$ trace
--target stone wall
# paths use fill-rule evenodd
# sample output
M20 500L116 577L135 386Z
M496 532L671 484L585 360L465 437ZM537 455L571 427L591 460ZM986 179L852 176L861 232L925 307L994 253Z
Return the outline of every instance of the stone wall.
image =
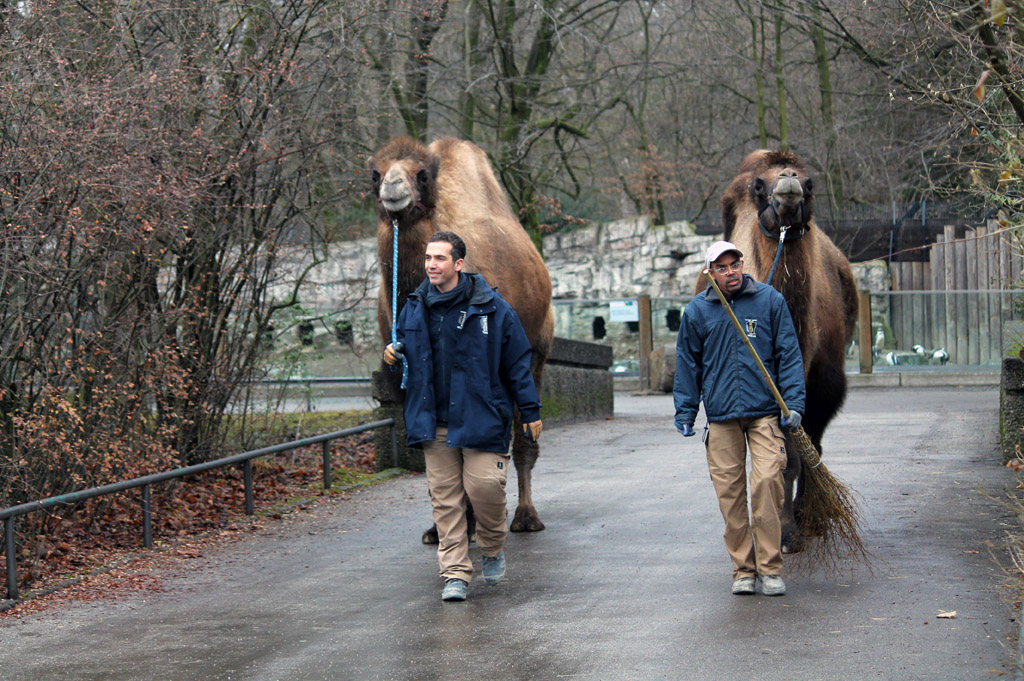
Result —
M690 223L678 222L652 227L646 217L594 225L562 234L549 235L543 238L544 255L552 278L554 299L588 298L633 298L645 293L654 298L689 295L703 264L704 253L716 237L698 236Z
M689 222L675 222L662 226L651 226L645 217L601 224L543 237L543 252L552 277L557 337L592 342L612 347L615 359L635 359L639 357L637 326L610 320L609 307L610 300L634 299L641 294L651 295L654 347L675 342L677 316L692 293L707 247L721 236L697 236ZM379 284L375 239L371 238L331 245L323 263L315 267L299 291L300 315L329 317L315 325L319 346L339 346L329 337L337 320L352 324L352 365L364 364L369 371L378 361L380 340L376 322L376 300ZM888 290L888 269L882 261L854 265L859 287L871 291ZM296 251L283 262L282 272L298 272L310 261L305 251ZM293 284L286 273L272 295L279 300L290 295ZM874 327L887 327L888 309L873 309ZM595 336L595 330L605 333L600 339Z

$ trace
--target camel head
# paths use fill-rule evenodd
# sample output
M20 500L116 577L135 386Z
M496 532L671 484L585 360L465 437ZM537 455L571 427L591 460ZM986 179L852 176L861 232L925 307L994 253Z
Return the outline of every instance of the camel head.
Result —
M379 218L390 225L393 220L398 219L400 230L432 215L437 199L437 177L441 160L420 142L408 137L398 137L385 144L368 162Z
M749 187L750 197L758 208L759 223L764 231L777 236L782 226L804 229L809 229L813 214L813 181L807 174L799 158L793 153L762 150L748 156L741 165L741 169L750 172L752 177Z

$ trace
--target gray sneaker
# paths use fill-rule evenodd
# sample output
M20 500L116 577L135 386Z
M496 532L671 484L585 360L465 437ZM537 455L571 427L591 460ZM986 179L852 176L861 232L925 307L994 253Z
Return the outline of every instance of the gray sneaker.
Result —
M755 593L755 581L754 577L740 577L733 582L732 587L732 593L736 595L747 595Z
M784 582L779 575L758 575L761 582L762 593L766 596L780 596L786 594L786 587Z
M463 601L467 599L468 586L467 582L461 579L455 578L447 580L441 594L442 601Z
M492 586L497 584L501 581L505 574L506 568L506 563L503 551L496 556L490 557L484 556L482 560L482 571L484 579L487 584Z

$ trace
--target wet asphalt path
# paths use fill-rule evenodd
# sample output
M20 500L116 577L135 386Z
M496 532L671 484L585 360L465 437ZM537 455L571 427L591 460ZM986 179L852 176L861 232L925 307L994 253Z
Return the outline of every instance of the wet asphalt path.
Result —
M825 438L826 463L863 497L867 545L876 555L873 574L862 568L843 578L788 576L789 594L781 598L731 596L730 566L721 539L722 525L699 438L684 440L673 429L671 397L618 395L615 420L548 429L535 478L535 499L548 530L509 538L507 581L492 588L475 579L466 603L441 603L433 548L418 543L430 516L423 476L401 478L358 493L351 500L328 500L205 552L162 575L163 591L83 604L0 624L0 677L3 681L242 680L500 680L739 679L989 679L1006 670L1003 644L1015 645L1013 615L999 598L1001 576L989 553L988 542L998 542L1011 523L1011 513L981 492L998 497L1017 483L997 459L998 395L996 388L902 390L856 389ZM936 619L938 612L956 610L955 619Z

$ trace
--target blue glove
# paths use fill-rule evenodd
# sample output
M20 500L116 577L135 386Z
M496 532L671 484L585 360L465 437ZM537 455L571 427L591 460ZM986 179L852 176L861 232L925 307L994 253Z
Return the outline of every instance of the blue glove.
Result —
M780 422L782 426L794 430L800 427L802 421L802 417L800 413L795 411L790 411L790 415L788 419L784 416L781 418Z
M695 432L693 428L692 424L684 424L681 429L681 432L684 437L690 437L695 435Z

